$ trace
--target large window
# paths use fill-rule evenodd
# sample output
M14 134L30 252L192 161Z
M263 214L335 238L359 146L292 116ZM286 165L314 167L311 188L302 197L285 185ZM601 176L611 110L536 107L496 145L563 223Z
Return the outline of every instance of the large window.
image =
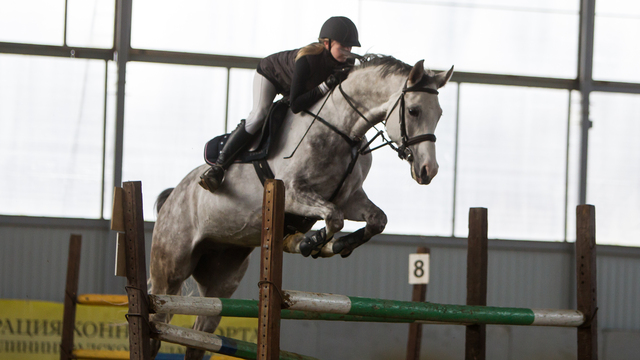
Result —
M115 0L67 0L66 27L65 29L65 0L23 0L19 1L5 1L0 12L0 41L20 43L27 43L57 45L67 44L71 46L109 48L113 47Z
M135 0L133 4L132 46L138 48L262 57L274 52L301 47L317 40L322 23L337 12L341 15L347 16L358 24L359 0L325 0L321 2L313 1L285 0L272 1L246 0L223 1L193 0L182 1L178 7L172 0Z
M569 91L478 85L462 85L461 90L458 181L456 215L456 235L463 237L468 234L466 216L470 207L488 207L491 221L489 236L493 238L526 239L544 239L563 240L564 233L566 151L569 95Z
M2 11L0 11L0 41L4 41L20 43L28 43L58 45L62 45L64 36L64 14L65 16L64 0L26 0L11 2L10 7L7 1L2 4Z
M640 69L638 65L640 61L640 48L637 44L637 34L640 34L640 2L629 0L609 0L605 1L596 1L595 28L593 77L599 80L605 80L627 82L640 82Z
M104 126L106 65L105 61L51 58L30 56L0 55L0 142L0 213L18 215L53 216L99 218L102 193L103 130Z
M115 0L68 0L68 10L67 43L71 46L109 48L113 46L115 4Z
M358 51L391 54L409 63L426 58L426 64L433 68L446 69L455 64L459 70L466 71L572 78L577 74L577 65L579 1L545 1L533 3L529 1L478 1L471 3L457 0L448 2L371 0L325 1L320 6L312 1L271 1L245 0L229 2L194 0L184 1L180 7L173 6L171 1L140 1L134 1L132 47L180 51L226 54L261 57L277 51L300 47L316 40L322 23L338 9L340 14L350 17L358 25L362 46Z
M426 60L426 64L432 68L447 69L453 64L460 71L543 76L549 77L572 78L576 76L578 41L579 1L497 1L483 0L471 2L454 0L445 2L433 1L363 1L360 25L362 36L372 52L388 53L406 61Z
M640 171L640 143L637 136L640 132L640 95L626 95L602 93L595 93L591 95L592 101L592 115L593 127L590 134L588 177L588 201L596 206L598 239L599 243L627 245L640 245Z
M213 61L198 66L179 64L184 57L155 52L151 60L134 51L127 66L122 150L116 148L117 70L113 52L116 0L24 0L4 3L0 17L0 215L14 215L89 218L109 218L114 175L121 172L123 180L143 180L145 219L155 220L154 200L163 189L176 186L187 173L203 163L203 145L212 137L232 130L251 111L254 69L231 66L212 54L261 58L276 51L298 48L316 40L322 23L332 15L349 16L358 26L362 47L353 51L390 54L410 64L424 58L427 68L444 70L455 64L454 80L441 90L439 98L444 113L436 131L439 173L429 186L418 185L411 177L408 165L390 150L376 150L371 171L364 185L369 197L388 214L387 233L466 237L469 207L488 207L491 238L561 241L574 239L575 208L586 181L587 201L598 207L598 239L599 243L639 245L639 177L640 151L636 140L640 96L612 91L638 91L640 51L633 36L640 30L640 4L630 0L597 1L595 10L593 76L596 91L590 95L590 118L593 122L587 147L581 147L581 92L575 86L579 65L580 1L464 0L439 1L425 0L268 1L133 0L131 48L198 53ZM73 55L73 47L89 48L82 59L62 58ZM588 175L581 180L580 165L586 155ZM355 230L363 224L346 223L345 230Z
M190 66L136 63L130 63L127 68L127 84L124 139L123 180L142 180L144 185L144 211L146 219L155 219L153 206L156 196L166 188L176 186L182 178L194 168L204 163L203 158L203 148L206 141L216 135L224 132L227 75L226 69Z

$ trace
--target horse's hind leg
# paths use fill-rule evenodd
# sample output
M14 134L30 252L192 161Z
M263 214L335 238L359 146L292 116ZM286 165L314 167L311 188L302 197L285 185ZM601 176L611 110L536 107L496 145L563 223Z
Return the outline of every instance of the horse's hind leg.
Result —
M219 247L210 249L202 256L193 272L193 276L198 284L201 296L210 297L220 297L227 298L231 297L237 288L247 269L249 262L249 255L254 248L240 247ZM212 333L216 330L221 318L220 316L198 316L193 327L196 330ZM185 355L185 360L201 360L205 352L202 350L188 348Z
M190 249L186 247L182 248L173 244L164 243L158 236L152 243L150 262L150 294L162 294L175 295L179 294L183 283L191 274L195 266ZM168 314L150 314L150 321L169 323L172 316ZM152 359L158 353L161 343L159 340L151 339L151 349ZM189 244L188 240L182 243Z

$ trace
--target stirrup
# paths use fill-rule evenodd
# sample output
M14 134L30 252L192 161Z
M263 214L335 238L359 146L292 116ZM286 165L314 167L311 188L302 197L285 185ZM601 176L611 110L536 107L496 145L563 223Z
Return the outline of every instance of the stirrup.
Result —
M202 174L200 177L199 185L203 188L213 193L219 188L224 178L224 173L225 171L223 167L216 165L214 165Z

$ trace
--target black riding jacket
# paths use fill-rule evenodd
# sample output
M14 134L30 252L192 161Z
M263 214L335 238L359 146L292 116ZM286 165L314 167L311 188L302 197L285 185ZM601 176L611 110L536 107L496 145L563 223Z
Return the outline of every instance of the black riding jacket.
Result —
M324 96L318 87L323 82L336 70L353 64L353 60L349 59L346 63L341 63L336 60L327 49L316 55L308 55L301 57L298 61L294 61L300 49L296 49L273 54L261 60L256 71L267 78L276 88L278 92L284 96L289 96L292 112L297 113L308 108Z

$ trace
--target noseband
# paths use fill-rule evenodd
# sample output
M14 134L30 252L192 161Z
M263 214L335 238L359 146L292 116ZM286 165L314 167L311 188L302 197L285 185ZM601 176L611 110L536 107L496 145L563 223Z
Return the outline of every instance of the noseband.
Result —
M436 142L436 138L435 134L425 134L409 137L406 130L405 109L405 94L409 92L423 92L437 95L440 93L436 90L431 88L420 87L420 82L408 88L406 81L402 91L392 108L387 114L387 118L385 119L385 123L387 122L389 117L399 103L400 103L399 116L401 139L401 143L398 148L392 147L397 153L399 157L410 162L413 161L413 155L409 146L426 141Z

